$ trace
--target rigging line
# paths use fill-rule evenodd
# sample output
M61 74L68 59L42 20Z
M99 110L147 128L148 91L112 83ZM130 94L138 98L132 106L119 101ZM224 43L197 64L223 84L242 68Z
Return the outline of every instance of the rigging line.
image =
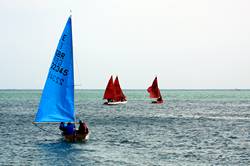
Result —
M42 128L36 124L35 123L33 124L41 130L51 135L58 135L56 136L60 135L61 137L61 134L55 133L54 134Z
M77 86L81 87L82 83L81 83L81 79L78 65L77 61L77 57L75 55L75 59L74 57L75 61L78 74L78 76L80 83L79 85L75 85L74 83L74 87ZM74 111L74 122L77 123L76 118L76 111ZM75 106L75 103L74 104Z
M82 86L80 85L82 85L82 83L80 75L79 67L77 61L77 57L75 56L76 67L77 69L79 79L80 83L79 85L78 84L74 86Z
M78 76L80 84L75 84L75 83L74 81L74 86L81 86L82 84L81 78L80 75L79 67L77 61L77 57L74 50L75 46L73 46L74 40L73 39L75 38L72 37L72 43L73 57L73 61L74 59L73 65L74 63L75 62L78 74ZM72 16L72 11L70 8L70 13ZM72 31L72 35L73 37L73 33Z

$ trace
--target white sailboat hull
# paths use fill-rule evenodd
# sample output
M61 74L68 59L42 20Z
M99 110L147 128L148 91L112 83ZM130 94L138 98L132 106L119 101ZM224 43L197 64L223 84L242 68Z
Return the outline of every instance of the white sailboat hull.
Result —
M128 102L126 101L119 101L115 102L106 102L103 104L108 105L115 105L126 104Z

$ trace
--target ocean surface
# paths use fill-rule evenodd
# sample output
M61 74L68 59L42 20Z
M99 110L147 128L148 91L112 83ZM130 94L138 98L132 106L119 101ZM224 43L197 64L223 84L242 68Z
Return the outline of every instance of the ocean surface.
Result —
M68 143L63 141L57 124L43 124L38 127L32 124L40 99L41 91L37 90L0 90L0 165L87 165L116 166L153 165L157 166L174 165L250 165L250 91L246 90L162 90L162 96L165 101L164 104L158 105L150 104L150 100L145 90L125 90L124 92L128 99L127 105L113 106L108 106L104 105L102 100L103 90L76 90L75 95L75 103L77 118L88 123L91 134L88 143Z

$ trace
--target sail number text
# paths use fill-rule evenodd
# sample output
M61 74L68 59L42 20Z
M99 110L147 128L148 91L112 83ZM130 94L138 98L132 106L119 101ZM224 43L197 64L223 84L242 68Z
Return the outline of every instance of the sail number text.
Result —
M64 75L65 76L69 75L68 74L68 70L63 68L63 67L57 65L53 62L52 61L51 69L55 71L56 72L58 72Z
M66 54L61 51L57 49L56 52L55 56L61 59L64 59L65 55Z
M50 79L57 84L62 85L63 85L64 79L57 76L53 74L54 73L50 71L48 75L49 80Z
M69 71L69 70L64 68L61 66L63 62L64 56L65 58L65 53L61 52L63 51L57 50L53 61L51 65L51 69L55 71L56 72L58 72L64 75L65 76L67 76Z

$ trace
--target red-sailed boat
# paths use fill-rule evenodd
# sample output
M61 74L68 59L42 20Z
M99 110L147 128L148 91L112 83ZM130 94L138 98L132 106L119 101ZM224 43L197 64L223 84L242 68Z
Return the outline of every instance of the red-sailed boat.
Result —
M157 78L156 76L152 84L147 90L150 95L150 98L158 99L156 101L152 101L152 103L158 104L163 103L163 101L160 91L158 87L158 83Z
M109 81L106 87L106 89L104 93L103 99L108 99L106 100L108 101L103 104L110 105L114 105L123 104L127 103L126 96L124 95L119 83L118 76L116 78L114 82L113 81L113 77L111 76Z

